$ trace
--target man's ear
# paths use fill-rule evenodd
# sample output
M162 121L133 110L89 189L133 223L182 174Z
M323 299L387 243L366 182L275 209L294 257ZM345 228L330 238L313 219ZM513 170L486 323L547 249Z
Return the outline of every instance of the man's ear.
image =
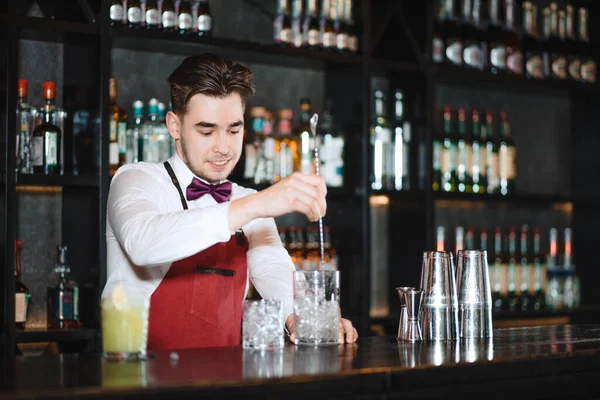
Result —
M180 134L181 122L179 118L174 112L170 111L168 111L166 115L166 124L170 134L172 138L176 140L180 139Z

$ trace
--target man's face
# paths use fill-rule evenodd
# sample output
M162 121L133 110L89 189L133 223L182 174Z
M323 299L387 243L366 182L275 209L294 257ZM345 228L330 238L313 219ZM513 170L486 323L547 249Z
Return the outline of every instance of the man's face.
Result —
M223 98L215 98L200 94L194 95L190 100L184 118L178 118L173 112L166 121L172 136L176 141L176 151L182 160L195 175L211 183L216 183L227 178L240 158L243 142L244 109L241 98L236 92Z

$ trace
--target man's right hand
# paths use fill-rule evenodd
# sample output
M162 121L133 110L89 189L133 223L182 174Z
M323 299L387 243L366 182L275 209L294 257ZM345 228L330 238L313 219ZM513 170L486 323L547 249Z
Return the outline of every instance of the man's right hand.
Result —
M296 172L266 189L243 198L232 201L229 210L229 230L236 230L252 220L258 218L276 217L293 212L303 213L311 221L317 221L320 216L325 216L327 206L326 201L327 188L322 177L312 174L304 174Z

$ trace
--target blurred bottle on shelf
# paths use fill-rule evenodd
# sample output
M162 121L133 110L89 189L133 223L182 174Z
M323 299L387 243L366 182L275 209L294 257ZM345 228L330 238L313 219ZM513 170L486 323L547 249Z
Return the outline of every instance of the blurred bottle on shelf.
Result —
M273 23L274 29L274 39L275 43L286 46L291 46L293 43L293 35L291 18L289 4L289 0L278 0L277 15Z
M37 111L37 115L39 123L33 130L30 142L30 158L33 169L33 173L49 175L58 175L62 173L62 130L57 124L59 119L64 128L64 123L65 113L55 107L55 83L51 81L43 82L43 97L45 101L43 108Z
M67 246L57 246L57 260L55 270L57 277L55 283L47 288L47 324L49 329L61 329L76 328L80 327L79 314L79 285L70 276L71 270L68 261Z
M211 36L213 31L213 20L212 15L210 9L209 0L199 0L197 8L197 15L196 22L197 32L199 36Z
M30 143L33 126L33 109L28 103L28 82L24 79L19 79L17 87L18 91L17 98L17 115L16 119L17 123L16 132L16 172L26 174L33 173L33 167L31 163L31 143Z
M16 239L15 244L15 320L14 325L16 330L24 330L26 326L29 305L31 294L27 286L22 282L21 277L22 268L21 257L21 252L22 242Z

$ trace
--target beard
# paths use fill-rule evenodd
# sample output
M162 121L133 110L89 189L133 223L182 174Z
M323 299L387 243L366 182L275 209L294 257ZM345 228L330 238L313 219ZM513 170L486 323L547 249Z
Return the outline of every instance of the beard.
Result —
M221 158L224 160L215 159L213 160L202 160L202 163L198 166L194 166L190 160L191 159L189 155L190 150L186 144L183 136L180 136L181 157L183 161L193 174L209 183L214 184L218 183L228 178L233 172L235 166L239 160L239 156L236 157L231 151ZM220 172L214 171L212 173L203 168L205 161L214 162L223 161L225 160L230 160L229 170Z

